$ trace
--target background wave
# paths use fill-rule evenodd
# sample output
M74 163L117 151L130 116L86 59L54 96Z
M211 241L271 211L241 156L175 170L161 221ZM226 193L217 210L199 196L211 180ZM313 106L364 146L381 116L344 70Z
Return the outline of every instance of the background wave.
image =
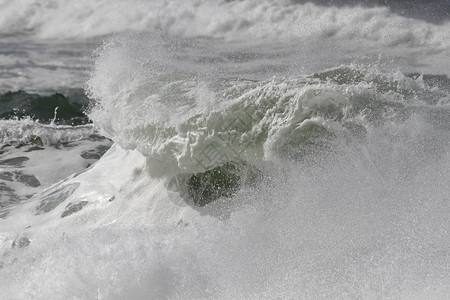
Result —
M21 34L50 39L87 38L120 32L139 31L149 31L160 28L171 33L186 36L203 36L239 40L269 37L287 38L316 36L321 37L334 37L347 40L358 39L368 42L378 42L391 45L402 43L409 43L413 45L441 43L449 32L443 29L449 24L434 25L401 16L382 6L373 7L337 5L342 3L327 2L309 3L289 1L205 1L199 0L188 3L181 1L147 1L135 0L131 3L120 1L79 1L75 4L68 2L26 0L19 6L6 1L2 4L2 35ZM426 7L441 6L435 11L446 11L446 2L435 1ZM401 8L407 12L412 5L405 2ZM416 4L413 9L419 9ZM422 16L427 11L423 9ZM204 18L205 14L211 17Z

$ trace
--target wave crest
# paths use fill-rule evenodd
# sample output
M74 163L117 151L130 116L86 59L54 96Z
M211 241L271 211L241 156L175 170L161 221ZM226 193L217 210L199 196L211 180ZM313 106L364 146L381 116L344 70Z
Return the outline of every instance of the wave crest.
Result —
M429 88L421 76L406 76L399 72L383 72L376 66L343 66L308 75L257 81L222 77L218 74L209 73L198 66L191 67L185 59L178 66L172 55L160 50L151 56L128 52L116 47L106 48L102 51L112 51L107 55L100 56L89 84L90 95L96 102L89 115L101 129L103 133L126 149L136 149L146 156L159 171L163 170L169 174L188 171L194 173L211 169L229 161L242 160L253 163L261 161L275 161L286 158L306 160L319 154L332 152L338 142L360 138L372 127L381 126L390 122L403 122L419 111L430 110L432 106L441 105L448 99L448 93L438 88ZM124 66L116 61L125 61Z

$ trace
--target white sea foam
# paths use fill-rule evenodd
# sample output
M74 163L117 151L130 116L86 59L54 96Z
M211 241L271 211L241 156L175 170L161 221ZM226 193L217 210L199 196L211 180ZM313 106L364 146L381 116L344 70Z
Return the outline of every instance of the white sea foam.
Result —
M92 125L78 126L58 126L53 124L45 125L30 119L20 120L0 120L0 146L1 150L0 169L0 198L2 207L25 200L60 180L84 169L97 160L100 152L105 151L112 144L109 140L97 135L97 131Z
M52 124L49 125L43 124L30 118L26 118L21 120L14 119L10 120L0 120L0 145L3 146L8 144L17 145L22 143L24 144L28 143L37 138L42 142L43 146L53 146L59 144L85 139L92 135L95 135L97 131L95 127L89 124L87 125L74 127L72 126L59 126Z

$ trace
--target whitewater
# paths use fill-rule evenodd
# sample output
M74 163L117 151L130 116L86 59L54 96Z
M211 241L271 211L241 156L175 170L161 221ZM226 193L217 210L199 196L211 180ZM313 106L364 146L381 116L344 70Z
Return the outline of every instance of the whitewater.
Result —
M450 296L450 3L446 0L397 3L358 1L158 1L104 1L0 0L0 299L444 299Z

